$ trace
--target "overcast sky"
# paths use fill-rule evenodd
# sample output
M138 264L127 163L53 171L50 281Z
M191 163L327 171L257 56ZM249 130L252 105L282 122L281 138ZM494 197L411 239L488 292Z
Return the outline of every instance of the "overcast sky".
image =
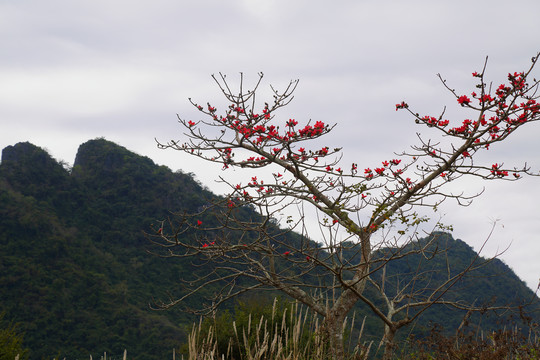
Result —
M265 73L264 88L271 84L281 89L292 79L301 79L293 103L277 115L284 119L295 118L299 121L316 120L338 124L327 140L329 146L343 146L346 160L373 167L414 143L416 131L422 131L406 113L395 111L395 104L405 99L419 113L438 115L446 104L450 120L461 122L466 116L435 76L440 72L459 93L469 93L475 89L471 72L481 70L485 57L489 56L487 76L497 82L503 81L507 73L527 69L533 56L540 50L540 1L536 0L465 0L354 1L236 0L195 1L171 0L78 0L0 0L0 148L26 140L45 148L56 158L72 164L79 144L93 138L104 137L171 168L194 173L201 182L217 192L224 190L212 182L220 173L219 167L208 166L175 152L156 149L154 138L164 141L183 138L176 118L177 113L186 118L199 119L187 98L203 103L222 100L210 74L224 72L233 83L243 71L248 83L256 80L259 70ZM463 239L477 250L489 233L493 222L499 220L484 256L511 246L501 257L531 288L536 288L540 275L540 213L537 208L540 197L540 178L530 178L519 182L487 184L484 194L468 208L458 208L452 203L443 205L444 222L454 224L454 237ZM540 123L531 125L488 153L489 161L521 166L525 161L535 169L540 169ZM470 183L471 191L482 190L482 184Z

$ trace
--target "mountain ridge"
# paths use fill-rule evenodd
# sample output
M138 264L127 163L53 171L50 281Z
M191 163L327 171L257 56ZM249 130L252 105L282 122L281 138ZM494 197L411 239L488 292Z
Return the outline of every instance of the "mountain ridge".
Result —
M104 139L93 139L80 145L72 168L68 169L42 149L27 142L3 148L0 169L0 253L5 254L0 262L0 286L2 290L0 312L5 311L10 319L21 323L33 358L61 355L70 358L117 352L127 348L135 359L162 359L184 340L194 318L178 309L165 312L151 312L147 304L154 298L166 297L169 291L176 295L182 294L181 280L189 278L195 270L188 265L174 259L164 259L147 254L151 246L143 232L155 232L157 220L168 218L175 211L194 211L214 196L189 175L156 164L150 159ZM499 259L493 263L513 275L500 281L516 285L516 293L533 294L522 281ZM474 252L469 245L448 235L457 249L469 256ZM186 304L195 306L204 298L195 298ZM502 286L493 281L494 293ZM404 265L396 262L396 273ZM438 318L429 314L426 321Z

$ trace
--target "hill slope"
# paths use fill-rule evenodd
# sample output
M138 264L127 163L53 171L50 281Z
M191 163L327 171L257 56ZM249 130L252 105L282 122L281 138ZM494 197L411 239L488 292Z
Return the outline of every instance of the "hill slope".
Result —
M149 310L148 305L153 296L165 296L165 290L175 290L185 269L181 264L150 256L145 250L149 245L141 230L149 230L154 219L168 215L167 209L191 209L207 194L191 177L155 165L150 159L139 156L105 140L91 140L79 148L73 171L69 172L42 150L28 143L23 143L4 149L0 166L0 265L1 311L6 311L9 318L22 323L27 345L32 349L31 358L60 355L72 358L86 354L123 351L125 347L142 359L161 359L186 338L182 325L192 320L178 311L156 313Z

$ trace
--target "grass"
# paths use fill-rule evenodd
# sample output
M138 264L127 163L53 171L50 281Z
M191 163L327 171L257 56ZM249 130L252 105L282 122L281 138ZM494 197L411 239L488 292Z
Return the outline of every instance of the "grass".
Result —
M211 360L224 359L247 360L269 359L312 360L332 359L328 347L321 335L322 331L320 320L297 303L285 308L282 314L278 314L274 303L271 315L254 318L250 315L247 324L241 327L232 321L233 334L224 341L216 322L201 322L194 324L189 337L187 359L192 360ZM486 334L467 324L452 336L445 335L439 327L435 326L429 335L423 338L410 337L395 354L394 358L398 360L457 360L461 359L492 360L540 360L540 343L538 324L530 324L527 332L515 327ZM383 351L371 342L363 341L364 323L363 321L356 337L346 336L346 348L350 350L347 359L370 360L379 358ZM346 320L343 325L346 334L353 334L354 315L350 321Z

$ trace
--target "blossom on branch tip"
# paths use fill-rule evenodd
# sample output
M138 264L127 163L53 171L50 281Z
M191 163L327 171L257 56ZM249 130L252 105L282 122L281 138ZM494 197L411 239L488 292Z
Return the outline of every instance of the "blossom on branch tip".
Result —
M400 104L396 104L396 112L399 109L408 108L408 104L406 104L403 100Z
M319 156L320 155L324 155L323 156L328 154L329 148L327 147L323 147L322 149L318 151Z
M287 121L286 125L290 127L293 127L299 124L298 123L295 119L289 119L289 121Z
M458 103L462 105L463 107L463 105L467 105L469 104L471 100L465 95L461 95L463 96L458 97L457 102L458 100Z

